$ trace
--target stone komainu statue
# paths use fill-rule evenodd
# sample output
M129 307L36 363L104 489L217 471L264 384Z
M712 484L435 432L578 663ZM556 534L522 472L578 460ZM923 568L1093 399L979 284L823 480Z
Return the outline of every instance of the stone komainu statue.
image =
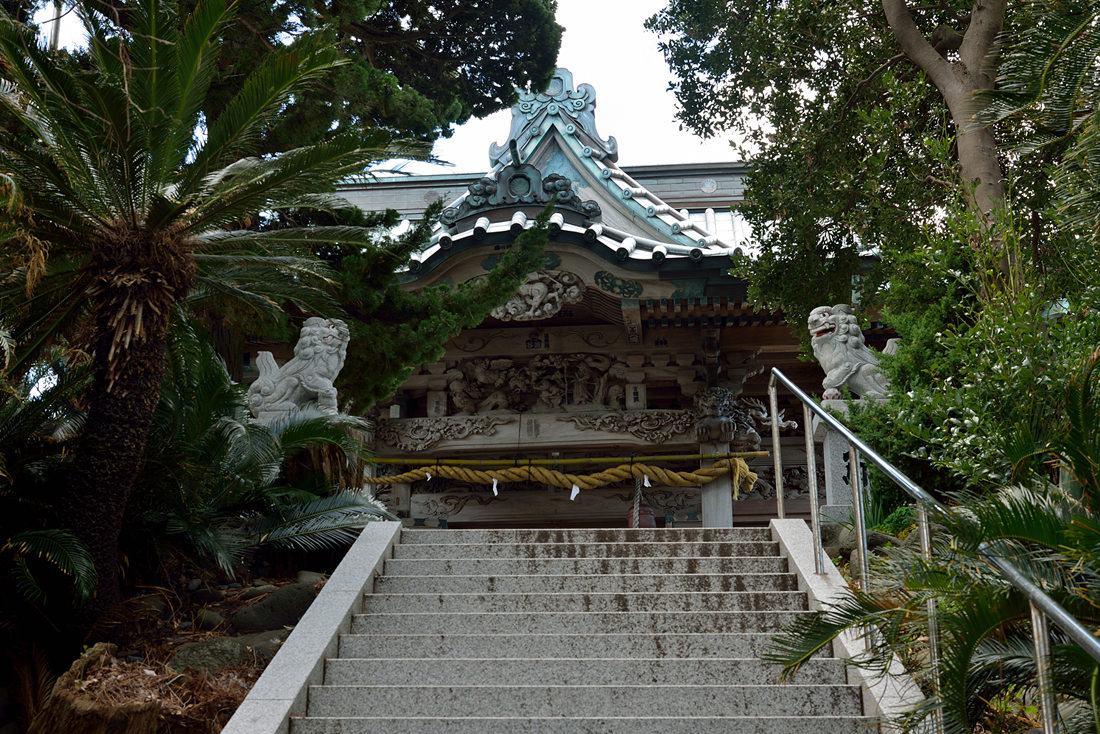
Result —
M344 365L349 337L347 326L341 321L312 317L305 321L292 359L279 369L271 352L260 352L256 358L260 376L248 389L248 406L254 417L260 418L262 413L283 412L313 402L333 410L337 410L337 391L332 384Z
M814 309L809 316L808 325L814 355L827 375L822 382L824 390L823 399L841 399L841 387L846 386L861 398L884 398L890 384L879 369L876 353L867 347L856 318L850 307L844 304L829 307L823 306ZM896 348L899 340L890 340L886 352L891 354Z

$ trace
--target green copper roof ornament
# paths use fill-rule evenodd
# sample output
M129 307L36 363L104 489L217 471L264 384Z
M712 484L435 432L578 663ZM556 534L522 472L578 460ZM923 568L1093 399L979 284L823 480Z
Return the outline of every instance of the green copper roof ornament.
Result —
M585 147L591 150L592 158L614 162L619 158L616 138L602 139L596 129L594 113L596 105L595 89L590 84L580 84L574 92L572 73L566 69L559 67L545 92L531 93L520 91L520 101L512 108L512 119L508 145L502 146L493 143L490 147L490 161L492 165L506 165L511 162L518 167L518 161L508 161L510 144L514 142L523 155L529 155L528 146L537 142L550 127L556 127L562 135L574 137Z
M572 210L582 215L588 223L600 221L602 213L598 202L581 200L574 191L570 180L554 172L545 176L533 165L521 163L517 141L511 138L507 146L500 149L510 153L511 159L495 177L491 175L483 177L469 186L468 193L457 206L444 209L439 220L444 227L451 229L460 221L487 210L523 206L544 206L556 197L555 208Z

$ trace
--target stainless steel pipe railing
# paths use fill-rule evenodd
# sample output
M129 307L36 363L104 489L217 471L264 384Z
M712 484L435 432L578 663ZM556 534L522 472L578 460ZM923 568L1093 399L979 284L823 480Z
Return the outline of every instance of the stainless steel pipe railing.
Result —
M874 464L917 503L918 528L922 558L931 558L931 536L928 510L943 517L950 514L948 509L855 435L837 418L825 410L778 369L773 367L769 383L769 404L771 416L777 491L782 491L782 465L778 447L778 385L782 384L802 403L806 434L807 472L811 479L811 517L818 574L824 573L816 484L816 456L812 433L812 420L814 415L849 441L850 480L853 496L854 525L859 546L860 585L863 590L869 589L868 552L859 469L860 455ZM1100 664L1100 641L1060 605L1028 579L1007 559L996 555L985 542L977 547L978 554L1030 600L1031 606L1044 734L1054 734L1059 730L1057 704L1050 678L1051 667L1048 623L1053 622L1094 660ZM935 691L938 695L939 650L934 601L929 599L929 659ZM937 730L942 731L942 721L937 721Z

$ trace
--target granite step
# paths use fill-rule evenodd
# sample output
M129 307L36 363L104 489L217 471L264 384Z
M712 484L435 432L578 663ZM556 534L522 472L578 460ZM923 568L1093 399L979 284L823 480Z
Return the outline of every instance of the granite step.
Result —
M712 558L685 557L681 558L616 558L562 559L552 558L530 559L447 559L385 560L384 577L399 576L550 575L639 574L643 575L664 574L727 574L788 573L788 560L781 557L742 557Z
M374 594L404 594L421 593L427 589L437 593L640 593L687 592L798 591L796 574L763 573L751 574L696 574L667 575L647 574L500 575L384 576L375 579Z
M379 613L356 615L352 618L352 634L475 634L489 632L500 634L562 633L567 634L686 633L745 633L749 632L776 633L806 613L797 611L759 612L753 611L685 612L537 612L526 611L488 614L475 613Z
M747 556L778 556L778 543L769 541L752 541L748 542L690 542L644 543L625 542L611 543L541 543L537 544L507 543L487 544L483 543L463 544L400 544L394 547L394 559L533 558L719 558Z
M455 530L411 529L402 532L402 545L419 544L532 543L608 543L631 542L655 543L676 542L771 542L772 538L769 528L663 528L657 529L600 528L596 529L510 529L488 530Z
M686 716L731 718L738 717L772 716L781 711L786 716L860 716L862 711L859 686L843 685L800 685L567 685L451 686L312 686L309 692L310 716L381 717L411 716L468 717L542 717L567 715L571 717L654 717L679 712Z
M363 609L365 613L505 613L537 610L543 612L668 612L771 611L806 610L806 599L803 593L795 591L753 591L745 592L580 593L488 593L484 594L438 593L374 594L366 596Z
M547 658L649 658L662 656L672 658L758 658L771 644L771 635L759 633L637 634L633 633L600 635L578 634L430 634L390 635L371 633L343 635L340 641L339 658L354 658L410 656L418 658L456 658L493 657L498 659ZM831 657L827 650L822 656Z
M464 659L368 658L337 658L326 661L325 686L458 686L475 682L480 686L505 686L521 684L525 686L581 686L597 682L603 685L685 685L768 686L777 680L780 669L759 660L743 658L625 658L621 659L561 658L501 659L490 657ZM837 660L815 659L806 662L799 672L799 683L817 685L845 685L847 680L843 663Z
M309 689L307 716L291 720L290 734L823 734L866 734L878 724L863 714L861 688L847 684L847 670L825 650L806 663L795 684L777 686L778 667L760 661L774 634L807 613L806 597L767 529L406 530L347 633L340 638L338 657L326 660L324 684Z
M877 730L878 720L868 717L823 715L819 716L773 716L750 718L734 718L666 715L661 716L606 718L544 717L442 718L438 717L404 718L292 718L290 734L655 734L868 734ZM678 709L679 705L673 701L665 708Z

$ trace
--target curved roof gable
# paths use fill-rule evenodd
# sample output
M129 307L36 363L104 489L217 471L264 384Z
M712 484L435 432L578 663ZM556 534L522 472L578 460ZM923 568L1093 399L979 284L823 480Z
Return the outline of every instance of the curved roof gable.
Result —
M455 244L469 245L491 233L520 231L554 193L559 193L555 230L582 235L592 248L633 268L660 267L667 260L686 260L697 263L712 257L726 258L735 248L709 233L633 179L617 165L618 147L614 137L602 138L595 126L596 97L594 88L584 83L574 88L572 73L559 68L545 93L523 93L514 109L507 142L490 146L491 169L448 206L430 246L421 257L432 270Z

